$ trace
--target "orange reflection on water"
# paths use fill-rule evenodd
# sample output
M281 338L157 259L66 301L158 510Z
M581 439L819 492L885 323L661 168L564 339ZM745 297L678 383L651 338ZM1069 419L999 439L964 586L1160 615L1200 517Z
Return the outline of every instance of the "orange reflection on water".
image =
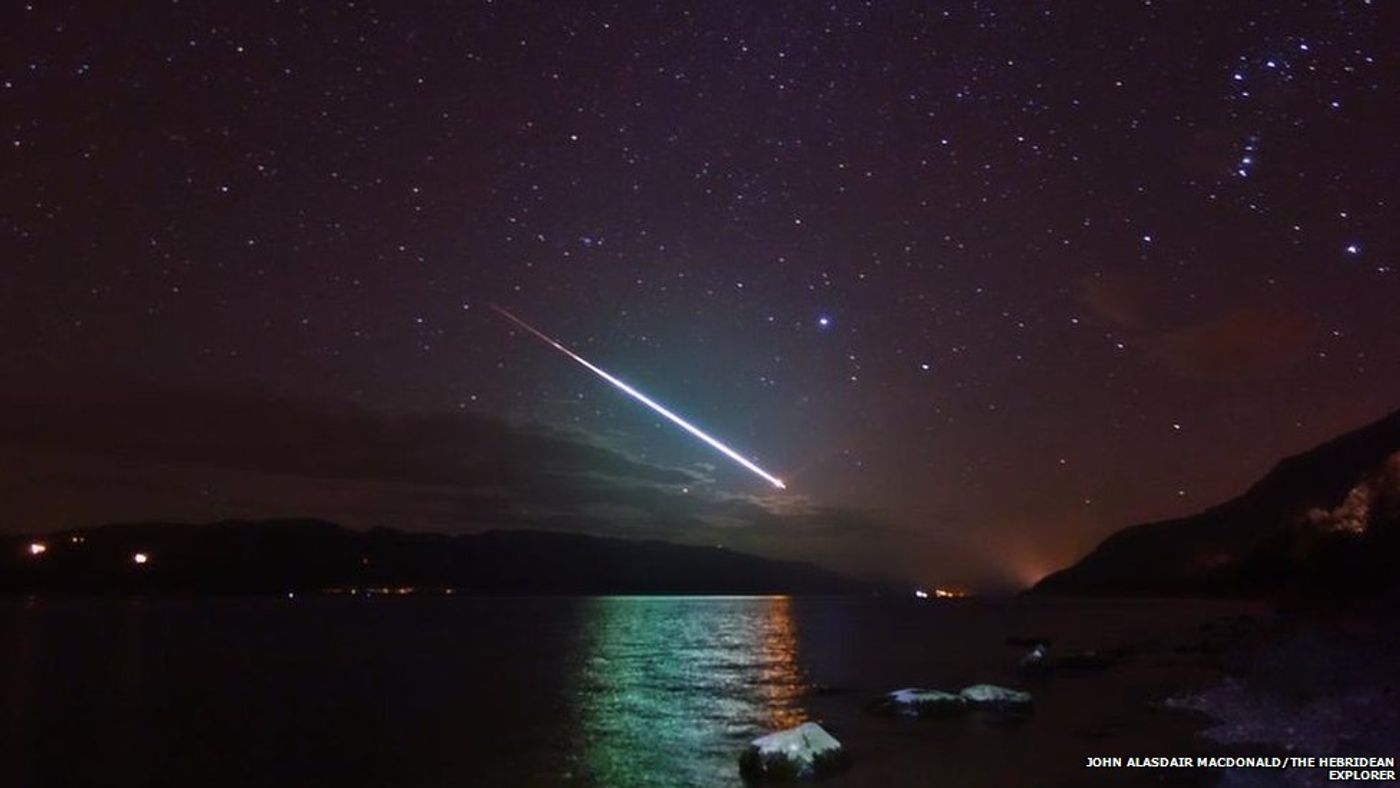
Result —
M805 722L808 718L800 702L805 686L797 654L798 645L796 627L792 613L792 599L786 596L769 598L759 646L762 659L761 673L763 693L767 702L768 725L775 730L785 729Z

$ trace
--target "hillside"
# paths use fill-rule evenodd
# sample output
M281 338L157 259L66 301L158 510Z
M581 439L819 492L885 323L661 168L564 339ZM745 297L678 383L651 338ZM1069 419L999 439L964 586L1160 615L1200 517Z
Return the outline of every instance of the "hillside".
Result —
M409 587L423 591L510 594L670 594L846 593L867 590L866 585L810 565L772 560L716 548L533 531L499 531L457 536L378 529L362 532L315 520L247 521L201 524L120 524L69 532L0 538L0 591L267 593Z
M1255 594L1280 591L1365 592L1400 587L1400 416L1399 412L1285 460L1239 497L1192 516L1129 527L1112 535L1078 563L1045 577L1032 590L1038 593L1081 594Z

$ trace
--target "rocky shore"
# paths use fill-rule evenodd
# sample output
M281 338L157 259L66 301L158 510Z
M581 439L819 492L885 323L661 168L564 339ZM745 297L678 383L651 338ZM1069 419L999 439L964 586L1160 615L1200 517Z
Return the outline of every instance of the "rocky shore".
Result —
M1227 632L1213 641L1225 679L1169 697L1165 707L1200 713L1210 720L1200 736L1223 747L1304 757L1345 758L1400 755L1400 617L1393 612L1316 612L1282 618L1273 626L1262 630ZM1319 786L1331 783L1324 769L1288 770L1272 776L1269 785ZM1226 771L1219 785L1229 788L1262 785L1246 774Z
M984 664L979 673L1006 685L977 682L962 689L909 686L872 695L865 691L822 692L812 711L842 747L842 771L804 770L829 785L863 786L939 775L945 785L1016 785L1019 776L1035 769L1043 785L1171 785L1234 788L1274 785L1301 787L1329 784L1328 768L1279 770L1228 767L1232 759L1306 757L1338 759L1400 755L1400 618L1383 612L1287 611L1261 604L1248 612L1211 616L1155 636L1089 642L1079 631L1058 644L1056 633L1005 636L1002 664ZM1168 759L1136 758L1135 768L1092 770L1085 763L1095 756L1181 756ZM1003 762L978 760L990 753Z

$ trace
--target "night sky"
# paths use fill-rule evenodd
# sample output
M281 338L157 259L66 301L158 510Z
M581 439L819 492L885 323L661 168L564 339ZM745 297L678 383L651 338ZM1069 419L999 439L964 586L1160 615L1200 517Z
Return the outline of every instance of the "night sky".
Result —
M1280 458L1379 417L1400 403L1400 121L1395 4L1362 0L1318 2L604 3L183 2L6 4L0 15L0 530L39 531L121 520L317 515L353 525L458 531L527 526L718 545L928 583L1028 582L1074 558L1121 525L1195 512L1239 492ZM740 450L789 483L781 493L641 407L491 311L499 303Z

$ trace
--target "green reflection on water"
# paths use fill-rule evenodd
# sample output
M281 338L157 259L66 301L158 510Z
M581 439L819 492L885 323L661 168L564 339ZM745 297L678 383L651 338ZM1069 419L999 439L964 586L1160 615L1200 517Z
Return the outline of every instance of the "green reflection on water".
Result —
M575 780L598 786L713 785L738 784L737 757L745 742L770 730L792 726L807 719L800 703L803 688L790 598L748 598L621 597L591 599L587 613L586 636L575 687L579 732Z

